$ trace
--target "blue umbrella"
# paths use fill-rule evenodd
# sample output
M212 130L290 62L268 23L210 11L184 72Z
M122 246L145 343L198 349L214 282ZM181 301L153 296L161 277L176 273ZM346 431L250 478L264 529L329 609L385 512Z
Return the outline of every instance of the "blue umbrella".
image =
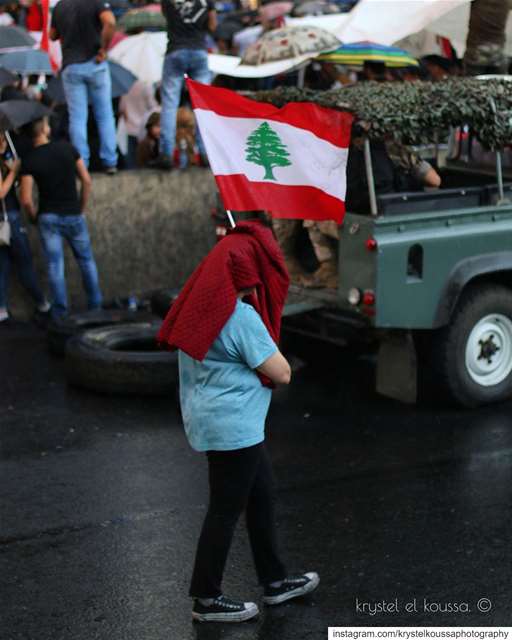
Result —
M10 26L2 25L0 28L0 48L5 49L19 47L32 47L36 44L34 39L30 36L26 30L16 26Z
M137 80L136 76L124 67L114 62L109 60L108 65L110 70L112 82L112 97L116 98L126 94ZM66 102L62 79L60 76L51 79L48 84L46 95L57 104L63 104Z
M17 79L17 76L6 70L1 67L0 68L0 88L11 85L15 83Z
M42 74L51 75L53 72L48 54L43 51L31 49L16 51L4 54L0 58L0 66L12 72L22 74L20 75Z

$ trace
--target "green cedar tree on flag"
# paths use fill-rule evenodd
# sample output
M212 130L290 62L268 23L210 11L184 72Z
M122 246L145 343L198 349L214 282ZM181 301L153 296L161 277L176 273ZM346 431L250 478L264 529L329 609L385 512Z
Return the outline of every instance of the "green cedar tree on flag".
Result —
M276 180L272 170L275 167L280 166L282 167L292 165L288 158L289 154L276 132L270 126L268 122L264 122L247 138L246 157L247 161L256 163L264 167L265 171L264 179Z

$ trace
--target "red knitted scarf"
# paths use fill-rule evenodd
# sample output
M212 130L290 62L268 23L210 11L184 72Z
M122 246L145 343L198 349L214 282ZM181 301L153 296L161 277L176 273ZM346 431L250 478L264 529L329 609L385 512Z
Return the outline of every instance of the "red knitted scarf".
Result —
M270 230L257 221L239 222L210 252L202 261L187 281L164 321L157 336L158 342L173 350L180 349L196 360L202 361L213 343L234 311L238 292L243 289L256 287L256 294L247 299L258 312L274 341L279 344L281 317L289 285L289 277L281 251Z

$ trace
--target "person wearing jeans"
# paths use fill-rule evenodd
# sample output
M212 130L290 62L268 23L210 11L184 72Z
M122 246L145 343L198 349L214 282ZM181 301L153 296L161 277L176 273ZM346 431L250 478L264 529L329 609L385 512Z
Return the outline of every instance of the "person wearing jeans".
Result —
M211 83L211 74L208 67L208 60L205 42L205 37L208 31L215 32L217 22L213 0L190 0L186 2L178 0L162 0L162 11L167 21L168 43L167 53L164 61L161 88L162 101L161 122L160 155L156 166L168 170L172 168L172 159L176 141L176 121L178 108L180 103L185 73L197 81L207 84ZM198 132L197 142L201 157L206 161L204 147Z
M88 108L90 101L98 129L100 142L99 155L106 169L117 166L116 135L115 122L112 104L111 89L111 77L107 61L99 63L93 59L88 62L70 65L65 68L62 74L63 85L69 114L69 129L71 141L84 161L85 165L89 165L90 153L87 132Z
M87 132L88 106L91 104L99 132L100 142L100 157L106 172L114 175L117 163L115 120L112 105L111 77L106 57L106 52L115 31L116 22L108 0L60 0L53 10L50 34L51 39L61 41L63 58L62 67L62 78L69 114L69 128L71 141L80 154L86 167L89 165L90 154Z
M192 79L205 84L210 84L212 75L209 69L207 51L200 49L180 49L166 55L164 62L161 90L162 100L160 146L160 154L167 159L172 157L176 142L176 123L185 73L189 75ZM197 128L196 137L196 142L202 158L206 158L206 154L201 137Z
M41 288L34 270L32 255L26 229L23 225L19 211L20 207L16 193L15 184L20 166L20 160L7 160L5 156L7 149L7 141L2 131L0 134L0 219L4 219L4 212L10 225L10 245L0 245L0 324L9 320L7 293L8 283L11 264L15 266L20 282L37 306L37 312L44 314L48 312L50 308Z
M256 604L226 597L222 591L222 578L237 522L244 512L257 578L263 589L263 603L272 606L312 592L320 583L315 571L290 577L280 557L274 513L274 482L270 460L265 448L265 424L273 386L290 382L292 370L276 344L289 282L283 257L270 229L254 221L241 223L213 248L185 284L169 312L156 338L162 346L178 349L180 392L180 403L186 436L192 448L207 455L209 485L209 505L198 541L189 593L194 600L191 617L198 622L243 622L260 613Z
M34 149L22 160L20 197L22 206L33 220L37 220L42 244L47 263L48 275L52 296L52 317L57 318L65 315L68 311L64 266L63 240L67 241L79 266L89 309L101 308L102 297L99 285L97 267L93 256L86 222L83 213L86 207L91 188L91 179L83 161L75 149L67 141L49 142L50 130L47 119L44 118L29 125ZM34 181L37 186L39 194L39 213L35 208L32 197ZM81 193L78 193L76 182L77 176L81 184Z
M46 313L51 309L40 286L34 270L32 254L25 229L22 224L18 210L9 210L7 215L10 226L11 237L9 246L0 246L0 323L8 319L7 288L11 263L15 265L20 282L37 306L37 312Z
M63 240L67 241L78 264L82 277L83 284L87 297L87 305L90 310L101 308L102 298L98 283L98 274L96 264L92 252L88 229L83 215L68 215L64 216L46 212L40 216L38 223L39 231L43 249L47 263L48 275L52 297L52 315L59 316L66 314L68 308L64 266Z

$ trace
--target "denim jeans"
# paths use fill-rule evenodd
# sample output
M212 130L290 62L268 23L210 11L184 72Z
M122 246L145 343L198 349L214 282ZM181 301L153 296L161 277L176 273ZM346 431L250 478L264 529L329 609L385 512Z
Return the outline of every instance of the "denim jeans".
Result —
M209 471L210 501L198 543L189 595L196 598L214 598L222 594L221 583L228 554L237 522L241 514L245 512L248 534L259 583L263 585L283 579L288 575L279 555L274 510L274 480L270 461L263 442L254 446L237 450L207 452Z
M11 262L16 266L19 278L21 283L37 305L45 304L45 297L40 287L34 270L31 249L28 241L26 229L22 226L20 216L18 212L13 210L7 213L10 225L11 233L10 246L0 246L0 308L7 309L7 288Z
M39 216L38 223L42 244L47 263L49 283L52 295L52 315L61 316L67 313L67 299L64 264L63 239L66 239L70 246L80 269L83 283L87 295L88 309L96 309L101 307L102 297L99 286L97 268L92 252L89 235L85 219L82 215L64 216L50 213L46 213Z
M99 64L94 59L87 62L68 65L62 73L63 84L69 115L69 128L71 141L88 167L90 156L87 132L88 106L91 102L98 129L100 140L100 157L105 167L111 167L117 165L116 138L116 132L111 93L111 77L107 61Z
M211 80L211 73L208 68L208 60L207 51L200 49L179 49L168 54L164 61L161 91L162 99L160 144L161 155L172 156L175 147L176 137L176 124L177 112L180 102L181 92L184 81L184 74L188 74L192 79L205 84L209 84ZM205 155L204 147L198 130L197 137L197 143L201 156Z

